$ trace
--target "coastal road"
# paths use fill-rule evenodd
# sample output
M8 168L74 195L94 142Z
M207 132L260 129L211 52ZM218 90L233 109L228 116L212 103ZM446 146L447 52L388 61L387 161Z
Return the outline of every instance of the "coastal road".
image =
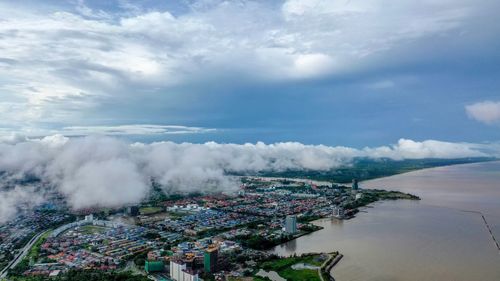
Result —
M47 232L50 230L48 230L39 233L29 240L29 241L21 250L11 262L1 271L0 272L0 279L2 279L6 277L9 270L15 267L27 254L31 248L36 242L42 236Z

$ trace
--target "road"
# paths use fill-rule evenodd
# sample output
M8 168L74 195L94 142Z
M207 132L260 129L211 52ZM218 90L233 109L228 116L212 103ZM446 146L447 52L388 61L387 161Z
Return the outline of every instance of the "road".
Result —
M49 231L45 231L41 232L36 235L31 239L29 241L16 256L1 272L0 270L0 279L2 279L6 277L8 272L10 269L15 267L27 254L31 248L41 236L45 234L45 233Z

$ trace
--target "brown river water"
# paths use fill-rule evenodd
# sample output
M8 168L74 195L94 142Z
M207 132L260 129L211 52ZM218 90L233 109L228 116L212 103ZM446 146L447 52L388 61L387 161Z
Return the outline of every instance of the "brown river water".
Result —
M403 191L420 196L422 201L401 200L378 202L362 209L355 219L340 221L333 219L321 219L314 223L325 228L277 247L272 251L280 255L311 252L339 251L345 256L335 267L332 273L337 281L356 281L360 280L385 281L407 280L412 281L439 281L443 280L458 281L500 281L500 253L480 213L483 214L496 240L500 243L500 162L482 163L451 166L427 169L361 183L361 188L378 188Z

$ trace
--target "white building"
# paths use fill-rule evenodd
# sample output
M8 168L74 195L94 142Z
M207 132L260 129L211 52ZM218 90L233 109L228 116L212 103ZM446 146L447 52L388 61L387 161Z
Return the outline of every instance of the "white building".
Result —
M288 233L293 234L297 232L297 227L296 216L294 215L290 215L286 217L285 222L285 231Z
M198 276L198 274L192 273L186 272L188 271L183 270L183 280L181 281L201 281L201 280Z
M186 268L186 265L180 262L178 263L174 261L170 261L170 276L173 280L182 281L183 279L183 270L187 269Z
M170 275L171 279L178 281L203 281L199 277L197 273L187 271L186 268L186 264L182 263L183 262L170 261Z
M209 209L204 207L197 205L199 204L188 204L184 206L175 205L167 208L167 211L174 212L198 212Z

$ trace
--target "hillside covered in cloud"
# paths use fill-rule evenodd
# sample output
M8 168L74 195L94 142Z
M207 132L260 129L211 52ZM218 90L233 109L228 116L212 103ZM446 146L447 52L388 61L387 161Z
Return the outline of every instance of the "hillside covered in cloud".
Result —
M404 139L399 140L396 145L359 149L339 146L305 145L297 142L241 144L225 144L210 142L201 144L168 142L144 143L130 143L117 138L107 137L92 137L70 138L58 135L37 139L27 139L11 140L0 144L0 169L3 181L12 183L8 189L6 184L0 189L0 221L8 219L17 207L43 202L44 194L52 192L62 195L73 209L78 209L97 206L110 207L118 207L127 204L140 202L149 194L152 180L158 182L166 194L198 192L205 193L235 191L239 185L238 179L229 175L234 174L254 174L260 172L282 172L290 170L328 171L352 163L353 159L361 157L377 159L386 158L395 160L433 158L448 159L470 157L496 157L499 151L497 144L450 143L430 140L421 142ZM22 184L22 180L28 177L40 180L35 184Z

